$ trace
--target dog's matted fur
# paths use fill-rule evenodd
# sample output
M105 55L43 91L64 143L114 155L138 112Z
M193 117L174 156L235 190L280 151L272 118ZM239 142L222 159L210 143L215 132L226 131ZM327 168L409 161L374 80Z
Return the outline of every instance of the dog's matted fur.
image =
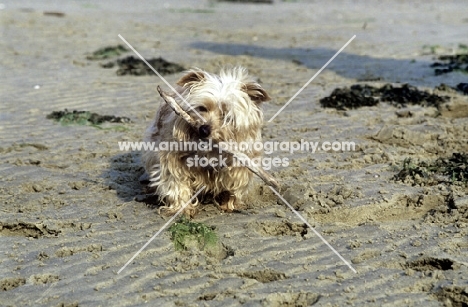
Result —
M192 127L166 104L161 104L153 121L146 132L145 141L154 142L157 146L163 142L205 142L210 138L213 145L222 142L249 143L261 141L261 128L263 124L262 102L269 100L269 96L259 84L249 79L246 69L239 67L221 70L219 76L197 69L188 71L177 83L176 89L189 105L181 100L174 92L172 96L184 110L195 119L201 116L206 121L198 131ZM143 154L143 161L150 178L150 184L163 203L164 213L171 214L177 212L200 188L205 187L203 194L212 196L214 201L224 210L231 211L240 205L254 174L245 167L233 166L233 155L222 154L228 167L212 166L203 167L190 165L187 159L201 157L220 159L218 147L208 151L198 148L188 151L184 150L148 151ZM187 206L185 213L192 216L196 213L199 200L195 199ZM250 159L262 156L262 152L250 148L244 152Z

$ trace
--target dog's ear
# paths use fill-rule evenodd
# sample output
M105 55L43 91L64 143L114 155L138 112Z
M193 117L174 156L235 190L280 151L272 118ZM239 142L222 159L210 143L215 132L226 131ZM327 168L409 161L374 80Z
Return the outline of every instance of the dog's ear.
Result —
M182 87L188 87L192 86L197 83L198 83L205 78L205 76L203 72L199 71L190 71L180 79L176 84Z
M257 104L261 104L263 102L268 101L271 99L267 92L257 83L252 82L244 84L243 89L249 96L253 102Z

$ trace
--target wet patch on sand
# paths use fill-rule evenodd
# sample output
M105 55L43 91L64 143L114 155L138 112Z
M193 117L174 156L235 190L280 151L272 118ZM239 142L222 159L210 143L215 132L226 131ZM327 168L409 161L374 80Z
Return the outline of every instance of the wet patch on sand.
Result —
M4 222L0 222L0 236L21 236L35 238L39 238L45 236L56 236L62 231L58 230L50 229L45 225L41 223L36 224L27 222L10 222L12 223Z
M455 193L451 192L447 192L441 191L445 194L447 194L445 197L445 202L439 203L433 210L429 211L424 220L425 222L437 224L450 225L461 228L465 228L468 221L468 196L458 197L454 196Z
M352 263L357 264L367 261L367 260L379 257L381 255L381 251L380 250L372 249L367 249L365 250L355 257L354 256L351 260Z
M468 306L468 289L464 286L451 285L447 285L440 288L435 294L438 300L444 304L444 306L451 307L464 307Z
M262 306L277 307L304 307L311 306L317 303L321 296L315 293L300 292L298 293L277 293L269 294L262 302Z
M92 244L87 246L81 247L63 247L57 250L55 253L56 256L61 258L64 257L69 257L81 252L98 253L102 251L103 251L103 249L102 244Z
M40 151L48 150L48 147L42 144L34 143L15 143L10 146L5 148L0 147L0 153L6 153L15 152L19 152L24 150L29 147L33 148Z
M296 209L300 211L305 210L312 205L317 205L320 212L325 213L331 208L343 205L348 200L362 197L361 193L352 189L349 185L334 185L332 189L328 192L320 191L316 192L310 183L304 184L299 184L289 187L285 187L283 194L284 199Z
M427 57L410 61L419 50L421 41L442 41L441 33L452 32L447 42L464 31L459 17L461 4L449 3L441 13L423 9L422 5L389 5L372 21L361 14L371 1L344 4L342 17L338 16L335 7L313 2L278 1L273 5L201 4L191 8L186 2L164 8L156 21L142 5L126 10L113 6L110 16L106 5L67 10L65 18L44 17L41 10L25 14L7 6L5 39L10 43L2 64L16 75L5 79L5 122L0 125L5 137L0 192L2 222L42 223L50 230L61 230L57 235L33 229L0 232L1 244L7 252L3 257L0 284L2 302L13 306L38 305L71 306L108 302L112 305L253 305L274 306L411 305L412 301L427 305L467 306L466 265L468 206L467 184L449 175L423 168L418 161L424 161L431 167L438 158L451 159L453 153L467 153L468 121L468 96L461 95L466 74L455 71L435 77ZM350 17L355 28L366 25L373 39L353 41L275 120L262 128L266 141L354 141L357 151L278 153L291 159L290 167L270 170L286 189L279 191L359 273L354 275L260 180L256 180L240 213L223 213L213 205L201 206L196 221L215 227L219 238L215 256L197 240L178 251L165 230L120 274L115 274L137 250L169 220L134 199L148 200L138 180L143 171L139 151L120 151L117 142L141 139L149 117L148 102L160 102L150 84L126 84L138 70L116 77L117 60L136 54L105 51L94 60L84 58L99 47L122 43L113 33L116 21L123 21L144 53L215 72L222 66L242 65L275 99L263 105L266 119L278 111L348 38L343 29L350 26ZM43 102L55 107L47 111L77 108L94 102L100 107L87 110L131 117L134 124L102 122L101 127L123 126L129 129L124 134L86 127L66 127L44 120ZM406 82L429 94L451 97L448 102L424 101L413 106L413 93L408 94L407 101L384 102L380 88L390 82L398 100ZM339 110L321 107L318 101L337 88L348 88L357 82L361 86L350 105L338 101ZM405 31L396 31L374 24L387 15L402 17ZM409 156L412 160L405 181L392 180ZM424 31L440 13L443 32ZM320 29L309 31L311 10ZM209 42L222 48L197 48L199 42ZM240 30L238 20L227 20L226 15L248 20ZM359 107L363 95L373 106ZM112 60L114 68L106 70L99 66ZM159 43L148 38L148 33L157 33ZM443 81L451 87L431 89ZM94 100L105 92L109 99ZM48 85L55 81L58 72L63 81ZM178 75L170 75L168 81L172 84ZM455 174L464 164L454 164ZM425 33L414 41L414 33ZM458 50L435 54L456 54ZM285 14L275 15L278 8Z
M257 232L263 236L300 236L304 237L308 232L307 225L300 223L294 223L284 220L286 221L278 222L272 221L256 222L247 226L248 227L253 229Z
M257 271L241 272L237 273L238 276L256 280L262 283L267 283L285 279L289 278L284 273L280 272L270 269L264 269L266 270Z

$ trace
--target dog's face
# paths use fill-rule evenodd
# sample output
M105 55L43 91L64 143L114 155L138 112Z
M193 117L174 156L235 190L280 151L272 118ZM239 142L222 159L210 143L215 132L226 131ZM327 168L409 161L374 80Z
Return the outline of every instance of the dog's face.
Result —
M182 119L178 119L175 126L174 134L189 134L191 139L203 139L210 138L216 141L243 141L250 140L255 141L258 137L263 121L263 115L261 109L262 102L269 100L269 96L259 84L248 80L246 70L242 68L235 68L221 72L219 76L210 74L203 71L195 70L189 72L178 81L179 89L181 94L189 104L189 106L183 102L179 105L194 118L202 117L206 122L200 127L199 131L193 131Z

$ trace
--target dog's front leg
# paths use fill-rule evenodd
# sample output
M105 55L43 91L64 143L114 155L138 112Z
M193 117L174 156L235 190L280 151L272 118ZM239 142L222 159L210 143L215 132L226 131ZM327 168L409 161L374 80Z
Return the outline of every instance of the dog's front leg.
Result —
M192 217L197 213L198 203L198 199L196 198L192 200L189 204L188 203L196 191L193 190L189 174L183 164L175 163L173 159L165 159L164 156L161 160L161 166L160 181L156 192L161 199L164 205L160 210L165 214L170 215L174 214L186 205L186 209L184 210L184 214Z

